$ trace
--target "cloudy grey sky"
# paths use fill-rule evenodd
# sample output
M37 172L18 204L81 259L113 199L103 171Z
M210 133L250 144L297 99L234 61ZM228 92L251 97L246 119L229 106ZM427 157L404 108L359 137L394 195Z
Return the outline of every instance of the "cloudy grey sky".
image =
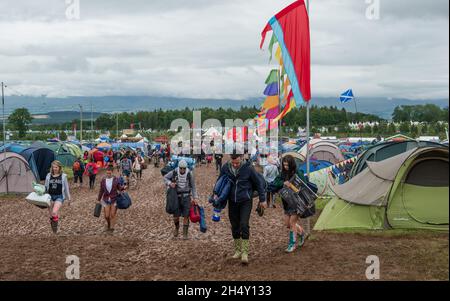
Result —
M262 96L264 81L272 65L268 64L267 44L264 51L259 50L260 33L269 18L294 0L126 0L80 0L80 20L68 20L66 16L66 0L0 0L0 79L11 86L9 94L64 96L139 95L242 99ZM449 98L449 47L448 0L380 0L380 20L369 20L366 16L367 0L312 0L310 13L312 46L312 96L335 96L351 86L359 96L405 97L414 99Z

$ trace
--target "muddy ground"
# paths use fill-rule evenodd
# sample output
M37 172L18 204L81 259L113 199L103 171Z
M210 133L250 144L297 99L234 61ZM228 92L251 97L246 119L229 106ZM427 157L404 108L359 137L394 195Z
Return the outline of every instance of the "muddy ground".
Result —
M210 218L213 210L206 201L216 177L214 167L201 166L196 171L197 184L202 203L206 208L208 219L208 230L206 234L200 233L198 225L190 225L190 240L172 239L172 220L165 212L165 192L159 170L151 166L144 173L144 177L138 188L130 193L134 203L130 209L119 212L119 218L115 233L111 236L104 231L105 221L92 215L98 190L92 192L85 188L72 188L73 202L71 206L65 205L61 211L61 226L58 235L53 234L47 219L46 211L26 203L23 197L0 197L0 280L65 280L66 256L75 255L80 258L80 280L365 280L366 258L370 255L376 255L380 258L381 280L449 280L448 234L431 232L401 233L391 234L384 232L366 234L356 233L322 233L314 232L303 248L292 254L284 253L289 235L282 222L282 210L279 205L276 209L268 209L262 219L254 211L251 221L250 265L244 266L228 257L232 254L231 229L225 213L220 223L213 223Z

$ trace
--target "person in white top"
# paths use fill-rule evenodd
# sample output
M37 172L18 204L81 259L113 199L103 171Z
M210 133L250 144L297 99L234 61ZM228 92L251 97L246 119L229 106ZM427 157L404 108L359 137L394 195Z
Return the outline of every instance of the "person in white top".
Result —
M142 179L142 165L144 164L144 160L140 154L138 154L138 155L134 161L132 168L136 175L136 178L140 180Z

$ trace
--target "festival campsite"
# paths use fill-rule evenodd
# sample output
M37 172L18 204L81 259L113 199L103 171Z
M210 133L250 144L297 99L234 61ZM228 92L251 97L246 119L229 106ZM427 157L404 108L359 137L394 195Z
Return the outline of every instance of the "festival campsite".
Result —
M62 83L45 95L29 99L46 101L45 110L52 105L59 93L122 94L126 96L73 97L75 111L44 114L41 107L33 105L5 113L9 100L20 101L26 97L17 92L2 97L3 127L0 153L0 280L165 281L210 281L449 280L449 161L447 108L422 104L410 107L401 103L387 117L378 112L368 112L359 94L389 93L406 85L426 84L425 91L431 91L436 84L428 79L405 81L386 79L372 90L356 76L371 78L364 56L352 58L346 71L336 59L329 65L327 48L340 43L312 20L310 0L292 0L286 5L267 4L266 18L262 18L259 11L247 8L245 16L260 24L255 29L251 22L233 21L226 26L241 26L243 32L258 30L253 45L232 59L234 66L225 64L229 44L236 45L248 39L238 33L221 36L231 39L202 46L203 33L192 35L179 26L174 37L197 42L197 48L170 48L157 33L168 29L157 22L179 23L179 19L198 30L201 18L185 17L200 2L194 1L189 9L165 9L162 20L155 16L151 50L141 48L144 38L132 31L140 16L110 27L112 18L105 23L83 19L57 31L83 26L82 44L58 46L56 50L75 49L82 51L82 62L73 63L70 56L57 56L47 69L62 68L54 77L66 82L65 72L76 73L78 79L65 90ZM222 107L215 90L236 82L230 76L240 81L227 96L258 95L257 105ZM154 97L159 106L150 110L132 107L127 94L156 92ZM334 93L332 106L322 105L314 88L318 80L331 85L323 91ZM382 276L367 275L368 262L375 257L380 263ZM46 88L25 81L18 87L41 95ZM190 55L210 50L212 58L197 56L195 61L174 56L179 52ZM79 276L70 280L66 268L78 259ZM106 36L115 38L106 57L100 53ZM47 68L30 56L26 70ZM71 119L52 123L45 118L67 114ZM110 63L112 52L131 57ZM226 1L217 1L208 8L217 13ZM193 294L197 291L182 284L181 294ZM210 22L211 30L224 29L222 22ZM187 95L187 107L183 109L178 94ZM31 42L24 49L45 51ZM152 61L153 56L172 65L164 66ZM144 107L146 97L131 98ZM316 58L315 46L328 57ZM100 38L88 34L99 26ZM198 106L193 99L197 93L203 97ZM346 60L348 49L337 51ZM143 57L152 63L151 68L140 61ZM139 27L139 32L148 39L147 31ZM255 57L259 42L262 57ZM325 76L313 72L326 68ZM102 84L95 82L99 75L104 77ZM198 68L199 61L212 64ZM189 85L180 79L189 76ZM72 88L82 83L82 91ZM121 98L118 108L111 105Z

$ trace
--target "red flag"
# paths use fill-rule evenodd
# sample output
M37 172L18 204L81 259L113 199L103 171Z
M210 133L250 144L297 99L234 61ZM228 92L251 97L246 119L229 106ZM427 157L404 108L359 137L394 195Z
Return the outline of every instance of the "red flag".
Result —
M302 99L306 102L310 101L311 97L310 80L311 82L310 59L310 46L309 19L304 0L298 0L281 11L271 19L262 32L262 39L260 47L262 48L267 32L272 30L277 39L282 51L282 55L285 69L291 83L294 98L298 101Z

